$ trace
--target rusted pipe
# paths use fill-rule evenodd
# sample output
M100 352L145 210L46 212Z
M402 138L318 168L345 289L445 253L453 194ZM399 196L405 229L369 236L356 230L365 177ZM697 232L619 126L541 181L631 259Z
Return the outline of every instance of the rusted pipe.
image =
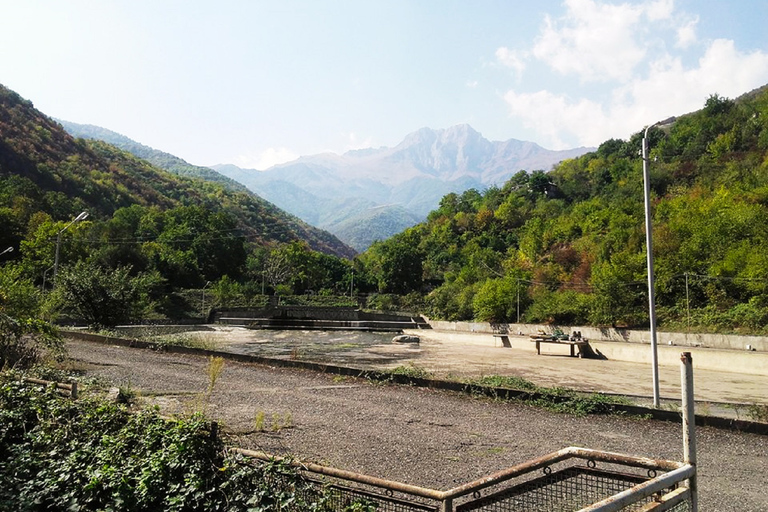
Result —
M491 486L518 476L572 457L570 447L556 452L552 453L500 471L479 479L462 485L449 490L444 493L445 498L456 498Z
M617 512L629 505L634 504L654 494L672 486L695 475L696 471L695 467L688 465L684 466L637 485L618 494L614 495L588 507L582 509L577 512Z
M695 407L693 373L692 356L690 352L683 352L681 355L681 370L682 406L683 441L684 449L684 462L696 468L697 458L695 426ZM693 512L698 512L697 480L696 473L688 480L688 486L691 492L691 504Z
M320 474L401 492L441 501L445 499L445 493L436 490L425 488L388 480L330 467L323 466L312 463L296 461L283 457L270 455L263 452L234 448L233 451L249 457L265 461L285 461L292 467Z
M678 505L689 500L690 498L690 489L682 486L674 490L663 495L656 501L650 503L638 510L638 512L664 512L672 509Z
M661 469L667 471L677 469L686 464L684 463L662 459L656 459L644 457L639 457L610 452L601 451L585 448L575 447L571 447L566 449L571 455L571 456L589 460L589 459L609 463L615 463L627 466L651 469Z
M296 461L289 458L271 455L264 452L233 448L233 451L254 458L265 461L277 460L287 462L293 467L325 475L432 499L442 502L441 509L445 507L449 510L454 499L553 464L572 458L578 458L652 469L671 470L678 470L684 463L658 459L635 457L614 453L574 447L569 447L521 464L519 464L446 491L440 491L411 485L306 462Z
M34 378L24 377L23 381L27 382L46 386L54 383L56 388L71 391L72 389L72 384L68 384L64 383L45 380Z
M78 396L78 386L76 380L69 384L60 382L51 381L28 377L24 377L22 381L45 386L47 386L54 383L55 387L60 394L64 394L68 391L71 398L76 400Z

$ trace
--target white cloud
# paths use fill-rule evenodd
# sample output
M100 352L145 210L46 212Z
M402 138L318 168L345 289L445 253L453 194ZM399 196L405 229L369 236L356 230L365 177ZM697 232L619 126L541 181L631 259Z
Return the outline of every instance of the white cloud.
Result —
M673 16L674 8L674 0L657 0L657 1L646 4L644 8L649 21L654 22L668 19Z
M552 84L543 89L539 85L525 90L525 83L520 81L503 96L511 115L539 133L542 145L555 149L578 145L595 146L610 138L626 138L646 125L673 115L680 115L702 108L707 98L714 93L733 98L768 82L768 53L764 51L741 52L732 40L720 39L704 43L697 36L698 17L675 9L674 0L660 0L617 4L594 0L565 0L565 15L556 19L547 16L531 50L500 48L495 52L497 60L512 67L516 65L515 57L524 55L529 77L542 70L536 81ZM577 75L583 84L575 87L557 75ZM697 62L689 60L694 51L701 53Z
M636 27L640 23L643 13L650 9L656 16L655 3L638 5L624 4L617 5L600 3L593 0L566 0L567 12L563 18L554 21L550 16L545 16L545 25L533 49L533 55L561 74L576 74L584 81L620 80L625 81L631 79L634 68L645 58L646 50L635 39Z
M522 74L525 68L525 60L526 56L522 53L505 47L501 47L496 50L495 55L499 63L514 70L518 75Z
M344 135L346 140L345 151L349 151L359 149L364 149L372 147L373 143L372 138L359 139L357 135L353 132Z
M677 37L676 46L684 49L689 47L693 44L697 42L696 28L699 21L698 16L696 18L677 28Z
M680 59L668 55L648 64L646 77L615 88L608 99L571 98L543 90L532 93L509 91L503 96L511 115L519 118L546 138L543 144L555 149L573 146L575 140L578 145L595 146L610 138L626 138L646 125L670 116L684 114L701 108L708 97L715 93L728 97L734 97L768 82L768 53L757 51L750 53L738 52L733 41L720 39L711 43L695 67L686 69Z
M250 168L264 170L275 165L292 161L300 157L286 148L268 148L258 153L252 152L248 152L238 155L233 159L233 163L238 166L244 168Z
M564 149L574 145L561 139L562 136L573 134L579 139L579 145L590 145L591 141L595 140L601 128L608 121L601 105L591 100L584 98L574 101L564 96L542 90L534 93L518 93L514 91L509 91L504 95L504 99L509 106L511 115L522 119L527 126L533 128L547 139L546 146L551 149Z
M629 100L628 107L649 111L649 118L645 122L652 122L658 118L682 114L702 108L705 100L714 93L733 98L768 82L768 53L757 51L750 53L739 52L732 40L719 39L712 42L695 67L686 70L679 59L670 59L664 62L658 61L651 64L647 78L638 81L626 87L624 94Z

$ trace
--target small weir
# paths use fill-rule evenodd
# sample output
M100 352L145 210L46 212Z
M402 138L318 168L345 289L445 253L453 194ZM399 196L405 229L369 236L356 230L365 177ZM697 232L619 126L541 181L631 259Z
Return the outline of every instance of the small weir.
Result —
M431 329L424 317L364 311L355 308L310 306L272 306L265 308L241 308L214 310L211 315L211 321L222 324L240 326L257 329L300 330L337 330L372 331L398 333L405 329Z

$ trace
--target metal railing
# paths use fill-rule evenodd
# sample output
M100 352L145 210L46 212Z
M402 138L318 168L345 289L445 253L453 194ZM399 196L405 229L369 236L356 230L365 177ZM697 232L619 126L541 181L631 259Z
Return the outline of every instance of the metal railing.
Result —
M388 480L307 462L296 461L256 451L235 449L237 453L263 461L281 460L298 470L310 484L330 490L334 499L330 502L332 510L341 510L357 500L373 502L378 511L387 512L472 512L476 511L495 512L557 511L600 512L630 511L647 512L698 512L695 433L693 407L693 381L691 353L683 353L681 357L681 375L683 386L683 418L684 462L647 458L576 447L570 447L511 467L446 491L441 491Z
M643 458L583 448L570 447L512 467L446 491L420 487L306 462L294 461L261 452L239 449L234 450L244 455L263 461L282 460L296 469L317 486L329 486L339 497L339 504L348 504L358 498L376 503L379 511L390 512L415 511L468 512L481 510L491 512L522 511L598 511L605 512L617 510L657 511L672 510L679 512L690 510L691 493L687 487L681 487L683 482L695 475L695 468L689 464L665 460Z

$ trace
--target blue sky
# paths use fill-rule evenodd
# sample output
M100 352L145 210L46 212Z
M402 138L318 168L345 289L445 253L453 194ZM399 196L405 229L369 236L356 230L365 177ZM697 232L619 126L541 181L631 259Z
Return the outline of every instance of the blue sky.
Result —
M768 4L765 0L711 1L677 0L540 0L536 2L505 0L281 0L277 1L119 0L0 0L0 82L33 101L36 107L53 117L105 127L199 165L226 163L260 169L307 154L396 145L407 134L422 127L443 128L466 122L491 140L526 139L551 149L599 144L608 138L626 138L653 121L699 109L711 93L734 97L768 82Z

